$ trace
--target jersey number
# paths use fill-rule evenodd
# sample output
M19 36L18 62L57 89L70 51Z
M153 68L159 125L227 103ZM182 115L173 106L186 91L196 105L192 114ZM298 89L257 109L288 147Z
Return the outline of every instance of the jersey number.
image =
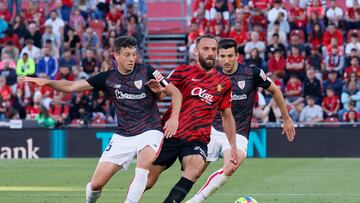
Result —
M114 142L110 142L106 149L105 150L105 151L109 151L112 147L112 143Z

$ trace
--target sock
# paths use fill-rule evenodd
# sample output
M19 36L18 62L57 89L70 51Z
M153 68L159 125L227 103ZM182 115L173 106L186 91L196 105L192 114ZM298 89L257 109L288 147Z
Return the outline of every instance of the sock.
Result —
M140 199L142 195L143 194L147 183L149 171L145 169L140 168L136 168L135 171L135 175L133 180L129 188L128 192L125 203L137 203Z
M208 198L208 197L225 183L228 179L223 170L224 169L221 169L215 172L211 175L210 176L207 181L197 194L192 198L193 201L201 203L199 202L201 202Z
M180 203L186 196L191 189L194 183L190 180L184 177L181 177L181 178L172 189L169 194L167 198L165 199L164 203Z
M86 187L86 203L95 203L100 196L101 194L101 190L95 191L94 192L91 188L91 182L89 182Z

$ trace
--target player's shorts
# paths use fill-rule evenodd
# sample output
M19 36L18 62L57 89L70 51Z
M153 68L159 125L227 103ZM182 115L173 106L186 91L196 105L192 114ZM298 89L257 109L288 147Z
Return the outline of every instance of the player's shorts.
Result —
M100 162L105 162L103 161L114 163L122 167L120 170L127 170L131 162L139 152L141 150L147 146L149 146L158 154L160 151L163 139L163 132L156 130L150 130L135 136L128 137L115 134L114 133L108 145L103 153L99 161Z
M190 155L201 155L204 160L205 161L206 161L207 153L207 146L204 142L198 141L187 141L179 139L169 138L171 139L164 139L164 142L160 153L157 158L154 162L153 164L156 165L166 166L165 170L166 169L168 168L176 161L177 157L181 163L183 158L184 157Z
M217 130L213 127L212 126L211 132L211 136L210 141L207 147L208 147L208 152L207 161L216 161L222 156L224 151L227 150L231 149L230 145L227 138L226 134ZM244 153L246 157L247 151L248 140L246 137L239 134L236 134L236 142L238 150L240 150L244 152Z

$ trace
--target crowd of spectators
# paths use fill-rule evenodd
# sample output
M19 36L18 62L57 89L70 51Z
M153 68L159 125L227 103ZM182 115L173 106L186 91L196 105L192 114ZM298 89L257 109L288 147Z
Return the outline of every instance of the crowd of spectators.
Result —
M227 37L236 39L238 43L238 62L263 69L274 82L282 89L288 105L288 109L295 122L311 124L324 121L329 122L359 122L360 116L360 0L348 0L344 1L336 0L292 0L288 1L276 0L195 0L193 7L194 12L188 36L189 55L190 59L194 57L195 39L199 36L209 32L219 39ZM281 114L276 104L266 92L260 89L256 97L256 103L254 107L254 119L260 122L281 122Z
M146 15L146 5L144 0L137 1L129 0L108 0L100 1L92 0L88 1L80 0L32 1L6 1L0 0L0 121L6 119L25 119L36 120L41 124L47 127L61 126L65 124L114 123L116 119L107 94L103 92L87 91L74 94L66 94L55 91L46 86L41 87L20 81L19 76L39 77L59 80L63 79L70 80L76 80L85 79L99 72L110 70L115 67L111 54L114 41L116 37L122 35L133 36L138 40L139 46L142 41Z

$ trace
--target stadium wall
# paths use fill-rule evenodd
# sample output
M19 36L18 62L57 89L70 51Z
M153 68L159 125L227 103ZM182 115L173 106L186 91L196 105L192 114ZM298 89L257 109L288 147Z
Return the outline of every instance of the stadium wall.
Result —
M0 159L23 159L54 158L99 157L107 145L113 133L113 129L109 128L78 128L76 129L57 129L53 130L41 129L0 129ZM358 145L360 138L359 128L321 128L314 127L312 128L298 128L295 141L291 143L288 142L285 136L281 135L281 129L277 128L264 128L251 130L248 148L248 157L258 157L262 158L273 157L360 157L360 148Z

